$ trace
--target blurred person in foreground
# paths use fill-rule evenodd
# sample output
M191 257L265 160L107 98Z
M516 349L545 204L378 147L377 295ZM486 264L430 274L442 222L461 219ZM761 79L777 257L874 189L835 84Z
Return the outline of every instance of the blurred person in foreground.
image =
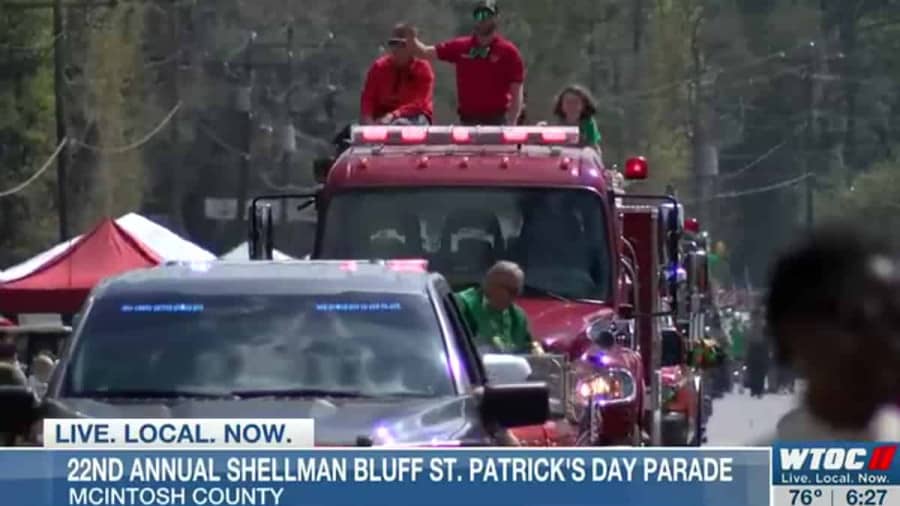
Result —
M407 40L416 37L416 28L400 22L394 28L387 42L389 53L377 59L368 71L361 98L361 123L366 124L428 125L432 122L434 84L435 78L431 64L423 59L415 58Z
M456 294L457 301L467 324L474 334L478 345L500 353L513 353L517 354L542 353L542 346L532 336L527 317L523 309L514 303L524 288L524 272L516 263L501 260L488 270L480 287L472 287Z
M520 118L524 102L523 85L525 78L525 66L519 50L513 43L499 34L499 11L496 0L482 0L474 3L473 12L474 29L472 34L448 40L432 46L425 45L414 36L408 37L408 43L416 56L430 60L437 59L453 64L456 70L458 113L463 125L516 125Z
M778 421L773 441L852 440L899 440L900 417L895 404L900 385L900 271L891 250L880 241L862 236L852 227L832 226L820 230L778 260L773 270L766 308L766 318L779 362L793 367L808 382L801 404Z

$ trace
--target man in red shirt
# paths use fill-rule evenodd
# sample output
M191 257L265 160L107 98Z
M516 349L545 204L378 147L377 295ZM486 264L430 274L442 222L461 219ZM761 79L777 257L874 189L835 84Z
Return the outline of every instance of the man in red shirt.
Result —
M369 69L361 98L361 123L366 124L411 124L426 125L431 123L433 107L434 74L430 63L426 60L414 57L407 40L416 38L416 29L406 24L398 24L394 28L388 43L390 50L388 54L377 59Z
M455 65L458 100L458 112L463 125L516 125L523 105L523 84L525 76L525 68L518 48L511 42L498 34L498 9L495 0L478 1L473 12L475 27L473 34L449 40L433 46L427 46L412 36L408 41L417 56L430 59L439 59Z

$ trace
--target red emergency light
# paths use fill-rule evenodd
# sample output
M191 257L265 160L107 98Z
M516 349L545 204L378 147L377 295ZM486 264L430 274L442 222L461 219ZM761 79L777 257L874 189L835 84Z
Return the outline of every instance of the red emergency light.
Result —
M428 271L429 262L425 259L404 259L400 260L390 260L385 263L390 270L397 272L416 272L423 273Z
M549 144L556 143L565 143L567 140L567 134L565 130L560 128L549 128L551 129L546 129L541 132L541 136L544 142Z
M625 164L624 177L627 180L645 180L648 176L649 168L646 158L641 156L637 157L633 157L628 159Z
M578 146L580 141L578 127L514 126L474 126L470 127L450 126L391 126L374 125L352 127L351 138L353 145L457 145L462 144L485 145L539 145Z
M503 138L506 143L518 144L525 143L528 139L528 132L524 130L520 129L513 129L503 130Z
M382 143L388 140L388 131L387 127L379 126L372 126L364 128L361 133L362 140L368 143Z
M404 128L401 132L401 137L403 141L412 144L420 143L424 142L427 138L428 133L426 128L422 127L412 127L408 128Z
M466 128L454 128L451 135L454 143L461 144L470 142L471 138L470 131Z
M701 230L699 221L695 218L687 218L684 222L684 230L690 233L695 234L699 234Z

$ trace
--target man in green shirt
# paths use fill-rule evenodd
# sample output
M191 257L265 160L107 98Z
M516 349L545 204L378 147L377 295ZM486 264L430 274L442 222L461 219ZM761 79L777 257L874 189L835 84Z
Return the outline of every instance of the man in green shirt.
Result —
M521 354L530 353L538 353L542 351L540 345L531 334L526 314L515 302L516 297L521 294L524 284L524 271L514 262L501 261L488 270L481 287L475 287L456 293L456 298L466 322L475 335L478 344L496 347L500 352Z

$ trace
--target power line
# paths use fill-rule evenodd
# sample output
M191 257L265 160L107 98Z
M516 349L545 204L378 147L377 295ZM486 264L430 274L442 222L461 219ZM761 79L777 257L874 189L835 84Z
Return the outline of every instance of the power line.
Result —
M43 166L39 169L30 177L25 181L10 189L0 192L0 198L9 197L22 191L43 175L51 166L62 151L65 145L69 142L68 138L64 138L59 144L54 152L46 161Z
M729 180L739 176L756 167L786 145L791 139L789 138L774 146L748 164L735 171L724 174L719 176L719 181ZM792 132L791 137L796 136L807 128L807 125L801 125Z
M717 76L730 73L764 64L770 61L778 59L785 59L789 54L801 49L811 47L815 45L815 41L801 43L786 49L779 50L759 58L748 63L744 63L714 71L713 73ZM639 91L623 94L616 98L623 100L645 99L657 94L668 91L683 85L692 83L696 80L696 76L689 76L657 86L649 90Z
M249 157L251 154L240 148L236 147L220 138L214 131L205 125L201 120L197 124L202 132L215 144L224 149L232 153L241 157Z
M90 145L79 141L74 142L79 146L85 148L91 151L107 154L120 154L137 149L144 145L160 132L172 119L181 107L182 103L179 101L171 110L167 115L155 128L138 140L123 146L109 148Z

